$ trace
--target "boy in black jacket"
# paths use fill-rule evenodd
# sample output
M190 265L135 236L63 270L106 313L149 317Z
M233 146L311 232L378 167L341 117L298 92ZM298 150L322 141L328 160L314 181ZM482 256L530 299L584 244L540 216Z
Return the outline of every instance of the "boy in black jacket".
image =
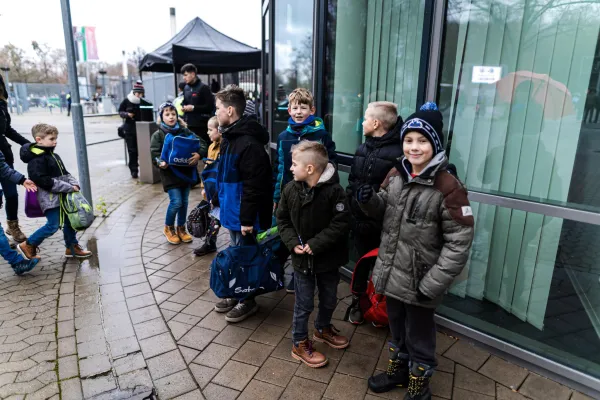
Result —
M79 182L66 169L60 157L55 151L57 141L58 131L56 127L46 124L37 124L32 127L32 135L35 139L36 144L28 144L22 147L20 153L21 160L28 164L28 174L30 178L38 187L38 202L47 219L46 224L33 233L27 240L17 246L17 250L28 260L39 258L37 250L41 243L59 230L62 210L60 205L61 193L80 192ZM80 246L76 237L76 233L69 222L69 218L63 217L63 229L66 250L64 255L68 258L86 258L91 256L92 252L86 250Z
M403 157L403 150L400 138L400 129L403 123L397 112L397 105L388 101L370 102L365 112L363 123L363 133L366 138L365 142L359 146L355 154L349 177L349 183L345 193L349 200L353 218L352 228L355 248L358 258L379 246L382 226L380 222L367 216L361 209L356 199L356 192L359 187L366 184L371 185L376 193L386 176L396 163L398 158ZM358 324L362 323L363 319L360 307L352 308L349 318L350 323Z
M315 284L319 289L319 310L315 323L314 341L325 343L336 350L348 347L349 342L330 322L337 303L337 288L339 281L339 267L348 262L347 238L350 226L350 214L344 190L339 184L339 178L334 166L328 162L327 148L319 142L303 141L292 147L292 163L291 170L294 176L294 181L284 187L277 212L277 223L282 240L292 254L292 262L295 272L295 301L292 334L293 338L292 357L303 362L309 367L316 368L326 365L328 361L324 354L314 351L312 343L308 336L308 323L309 317L314 308Z

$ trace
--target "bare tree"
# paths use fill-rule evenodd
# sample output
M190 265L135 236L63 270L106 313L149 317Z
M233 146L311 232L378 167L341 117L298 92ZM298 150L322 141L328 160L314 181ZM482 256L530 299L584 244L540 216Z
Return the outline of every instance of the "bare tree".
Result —
M52 81L52 77L53 73L52 68L51 55L52 49L45 43L41 44L36 41L32 41L32 47L39 59L38 62L38 68L37 68L41 75L39 80L44 83L48 83Z
M29 59L27 58L24 50L10 43L1 49L0 50L0 65L4 66L5 65L10 68L11 80L18 82L30 82L34 74L33 65Z

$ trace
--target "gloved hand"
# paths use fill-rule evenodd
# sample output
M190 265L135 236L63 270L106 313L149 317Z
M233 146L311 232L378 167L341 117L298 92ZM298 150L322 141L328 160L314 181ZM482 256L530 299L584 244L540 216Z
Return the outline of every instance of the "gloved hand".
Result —
M430 298L421 291L422 290L417 289L417 300L421 302L425 302L433 300Z
M368 202L373 196L374 195L374 191L371 185L366 184L362 186L357 190L356 198L357 196L357 201L364 204Z

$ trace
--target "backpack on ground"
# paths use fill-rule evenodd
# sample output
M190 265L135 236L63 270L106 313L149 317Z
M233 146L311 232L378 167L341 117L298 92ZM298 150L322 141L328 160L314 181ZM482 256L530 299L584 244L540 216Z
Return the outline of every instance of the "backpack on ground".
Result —
M283 268L274 252L273 247L280 239L263 241L260 244L251 236L244 238L241 246L231 246L218 253L211 265L210 287L218 298L231 298L244 299L251 293L262 294L283 289Z
M73 192L71 193L62 194L60 199L62 212L61 215L62 218L67 217L72 228L77 231L84 230L91 226L95 218L92 207L80 192ZM61 226L63 225L61 220Z
M189 233L193 236L197 238L204 238L206 235L211 222L211 217L209 216L210 208L210 203L204 200L203 200L189 213L186 225Z
M375 293L375 289L371 279L371 272L377 258L379 249L374 249L363 256L356 264L352 276L350 287L353 297L352 303L347 309L346 314L344 319L356 325L362 324L364 320L370 322L376 327L384 327L388 325L388 320L386 296Z

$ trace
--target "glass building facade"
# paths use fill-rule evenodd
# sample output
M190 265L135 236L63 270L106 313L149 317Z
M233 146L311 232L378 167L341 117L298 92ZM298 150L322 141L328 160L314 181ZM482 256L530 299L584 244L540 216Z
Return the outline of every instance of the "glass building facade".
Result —
M386 100L396 103L404 119L426 100L436 101L444 116L444 139L449 157L468 188L476 221L475 238L468 265L450 290L438 312L440 323L492 346L512 352L534 364L593 389L600 388L600 104L600 1L480 0L270 0L263 3L263 14L268 32L264 50L275 56L267 61L273 74L265 78L269 116L264 120L275 138L286 126L287 110L286 95L298 85L314 90L318 117L322 117L342 156L340 171L345 183L355 149L362 141L362 117L368 102Z

